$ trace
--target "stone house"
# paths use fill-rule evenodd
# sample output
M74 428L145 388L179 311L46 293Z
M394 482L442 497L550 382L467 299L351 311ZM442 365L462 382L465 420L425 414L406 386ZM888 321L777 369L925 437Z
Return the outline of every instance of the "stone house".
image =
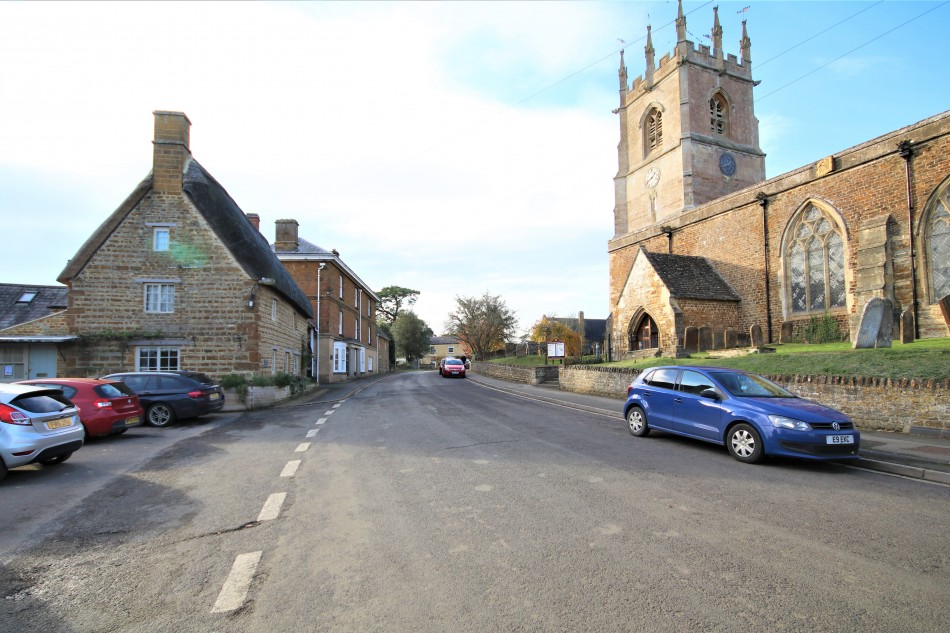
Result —
M448 336L435 336L430 339L430 346L428 354L424 356L420 361L420 366L437 366L442 359L449 357L458 358L464 356L471 359L471 350L469 346L456 337Z
M59 375L57 346L73 341L76 337L65 332L65 312L67 305L67 288L63 286L49 286L10 284L0 284L0 382L9 382L33 378L41 378Z
M630 83L621 53L618 170L615 179L614 235L608 244L610 277L607 343L614 359L645 353L672 356L683 354L687 327L713 330L702 349L747 339L760 330L765 343L793 339L814 320L835 321L843 337L855 339L865 304L874 297L891 301L895 325L903 320L913 338L944 337L949 331L938 302L950 293L950 112L945 112L773 178L765 180L765 156L758 144L758 122L754 114L751 42L743 21L739 55L724 55L718 13L713 9L712 47L689 42L680 1L675 50L657 63L648 26L644 74Z
M311 303L228 192L192 157L190 150L190 122L183 112L154 112L153 170L83 244L57 279L68 287L68 306L65 313L66 332L76 337L75 343L61 346L64 363L60 373L70 376L96 376L118 371L182 369L199 370L215 377L235 372L247 375L283 372L303 376L309 363Z
M314 315L318 315L312 346L314 353L310 374L319 376L319 382L339 382L379 373L382 362L389 371L388 344L385 353L381 353L380 335L375 318L378 296L342 259L338 251L324 249L300 237L298 221L291 219L276 220L275 242L271 246L273 252L305 295ZM249 218L254 227L259 229L259 216L250 213Z

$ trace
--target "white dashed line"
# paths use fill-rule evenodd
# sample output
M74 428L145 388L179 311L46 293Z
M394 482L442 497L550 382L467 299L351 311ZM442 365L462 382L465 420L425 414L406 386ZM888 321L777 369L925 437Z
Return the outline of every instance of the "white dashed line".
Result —
M305 442L307 443L302 443L297 446L295 450L295 452L305 452L309 448L311 444L310 442Z
M321 425L326 423L328 419L324 418L320 418L316 423L317 425Z
M319 429L312 429L307 432L306 436L307 438L311 438L315 436L318 433Z
M326 411L324 415L327 416L329 416L333 414L334 412L335 411L331 409L331 410Z
M343 403L338 403L334 405L333 405L332 409L338 409L341 405Z
M239 555L236 559L229 575L211 611L213 613L223 613L239 609L243 604L258 564L262 555L262 551L258 551Z
M293 477L295 473L301 462L301 460L292 460L287 463L284 468L279 477Z
M258 517L257 521L264 521L276 519L278 516L283 503L286 497L286 493L282 492L283 493L274 493L269 496L264 505Z

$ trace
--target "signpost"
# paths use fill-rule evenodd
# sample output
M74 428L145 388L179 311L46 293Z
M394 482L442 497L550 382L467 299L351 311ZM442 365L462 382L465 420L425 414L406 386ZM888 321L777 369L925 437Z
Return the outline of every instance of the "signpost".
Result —
M562 359L562 363L565 355L565 343L558 340L547 343L546 365L547 363L547 359Z

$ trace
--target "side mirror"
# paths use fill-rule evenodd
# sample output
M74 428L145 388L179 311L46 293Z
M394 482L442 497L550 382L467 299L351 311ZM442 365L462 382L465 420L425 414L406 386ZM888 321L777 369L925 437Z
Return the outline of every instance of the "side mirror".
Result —
M707 388L702 391L699 395L704 398L715 400L720 400L720 395L716 390L711 388Z

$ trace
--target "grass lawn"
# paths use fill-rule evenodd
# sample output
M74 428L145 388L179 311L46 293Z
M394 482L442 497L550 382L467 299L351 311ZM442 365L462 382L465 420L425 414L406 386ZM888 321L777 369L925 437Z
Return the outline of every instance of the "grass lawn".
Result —
M775 353L749 355L727 358L711 358L710 353L704 352L680 359L654 358L638 361L624 361L603 364L605 366L645 368L659 365L680 364L710 365L740 369L762 374L777 375L826 375L895 378L908 378L941 380L950 379L950 338L920 340L905 346L896 341L891 348L853 350L848 342L817 345L794 344L774 345ZM527 357L494 360L506 364L537 365L543 363L544 357Z

